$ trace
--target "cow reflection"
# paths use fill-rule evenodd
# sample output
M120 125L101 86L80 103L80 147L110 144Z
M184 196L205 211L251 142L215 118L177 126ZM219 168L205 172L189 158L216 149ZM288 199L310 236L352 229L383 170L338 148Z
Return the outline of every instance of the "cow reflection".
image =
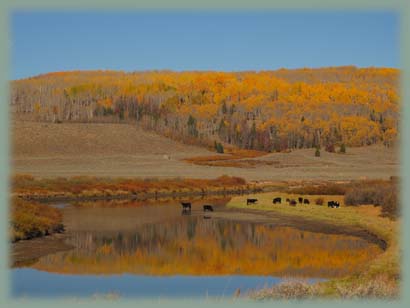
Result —
M191 211L186 209L184 209L181 211L181 215L183 216L187 215L191 215Z

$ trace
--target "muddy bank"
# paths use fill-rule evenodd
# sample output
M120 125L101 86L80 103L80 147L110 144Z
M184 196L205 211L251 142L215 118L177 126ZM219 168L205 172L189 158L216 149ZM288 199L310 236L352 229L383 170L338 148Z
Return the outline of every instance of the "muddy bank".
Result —
M291 227L306 231L328 234L338 234L349 235L359 237L367 241L378 245L381 249L386 250L387 244L385 240L363 228L356 226L339 226L324 222L284 214L258 210L233 208L229 208L224 211L212 215L216 218L236 220L267 224L273 224L276 226Z
M53 234L47 236L29 239L30 240L21 240L17 242L11 244L10 257L10 267L18 267L27 266L31 264L36 262L38 258L46 255L51 254L62 251L73 249L74 247L65 243L65 239L67 238L67 234Z

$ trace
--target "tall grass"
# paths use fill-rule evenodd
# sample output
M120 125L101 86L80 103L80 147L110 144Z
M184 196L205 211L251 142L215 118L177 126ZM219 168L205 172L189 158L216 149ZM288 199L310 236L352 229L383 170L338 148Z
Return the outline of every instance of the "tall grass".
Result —
M64 228L62 224L62 214L58 209L45 205L25 201L14 197L11 202L10 237L12 242L14 242L23 239L28 239L42 236L57 232L62 232Z
M78 177L45 179L35 178L25 175L17 175L12 178L12 189L14 193L25 195L49 195L58 194L65 195L69 194L74 195L103 195L120 193L121 194L131 194L152 191L160 191L201 190L216 190L226 188L232 188L246 185L246 181L242 178L223 175L215 179L184 179L180 178L170 179L140 179L118 178L103 178L82 176Z
M351 187L346 191L344 199L346 205L356 206L357 205L373 205L382 207L382 215L387 216L391 218L395 218L400 214L398 202L398 189L397 182L389 181L390 182L384 182L368 183L364 182L359 184Z
M290 193L296 194L311 195L344 195L349 187L347 183L340 184L336 183L322 183L324 184L314 185L310 184L295 188L292 188L288 189L289 194Z
M289 280L280 283L271 287L265 288L258 290L253 290L248 293L248 296L253 299L260 300L274 299L277 300L301 299L305 299L312 298L317 294L319 290L317 286L318 285L310 284L304 280Z
M343 280L335 282L332 294L329 294L325 284L318 283L310 284L304 280L293 280L285 281L271 287L258 290L252 290L247 294L250 298L258 300L266 300L270 299L281 300L294 300L309 299L328 296L332 298L353 299L396 299L399 295L399 289L397 281L391 278L387 275L380 274L370 279L358 279L356 282L346 283Z

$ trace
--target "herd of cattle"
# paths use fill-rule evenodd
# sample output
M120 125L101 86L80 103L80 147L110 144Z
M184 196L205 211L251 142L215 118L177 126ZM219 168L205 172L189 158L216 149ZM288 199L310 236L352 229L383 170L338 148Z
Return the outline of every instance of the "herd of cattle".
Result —
M287 198L286 197L285 202L292 206L296 206L298 203L301 204L309 205L310 201L307 199L302 197L298 197L296 201L296 199L291 199ZM191 212L191 207L192 207L190 202L181 202L182 208L182 214L190 214ZM333 200L328 202L327 204L329 208L339 208L340 205L339 202ZM203 211L206 212L213 212L214 210L212 205L206 204L207 205L203 205ZM252 204L256 204L259 200L255 198L248 198L247 201L247 205ZM282 203L282 199L281 197L277 197L272 200L273 204ZM210 217L205 217L208 218Z
M302 197L298 197L297 200L293 199L286 198L286 202L290 205L292 206L296 206L299 202L299 204L304 204L309 205L310 203L311 202L307 199ZM339 202L335 201L331 200L333 201L328 201L328 207L333 208L339 208L340 205ZM259 199L252 198L248 198L247 201L247 205L252 204L256 204L258 200ZM280 197L278 197L273 199L273 204L277 204L277 203L281 204L282 202L282 198Z

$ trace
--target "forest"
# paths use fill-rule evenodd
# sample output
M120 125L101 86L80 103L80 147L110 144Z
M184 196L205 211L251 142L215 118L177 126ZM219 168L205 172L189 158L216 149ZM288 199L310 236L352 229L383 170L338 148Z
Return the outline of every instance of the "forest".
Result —
M146 71L134 72L112 71L76 71L48 73L29 78L11 81L11 111L16 115L33 120L58 123L65 122L86 122L109 123L116 122L133 123L145 129L188 144L197 144L223 152L221 145L269 152L290 150L300 148L324 147L332 151L335 147L360 146L382 143L386 146L392 146L398 138L399 112L399 70L391 68L359 68L351 66L311 69L281 69L274 71L219 72L213 71Z

